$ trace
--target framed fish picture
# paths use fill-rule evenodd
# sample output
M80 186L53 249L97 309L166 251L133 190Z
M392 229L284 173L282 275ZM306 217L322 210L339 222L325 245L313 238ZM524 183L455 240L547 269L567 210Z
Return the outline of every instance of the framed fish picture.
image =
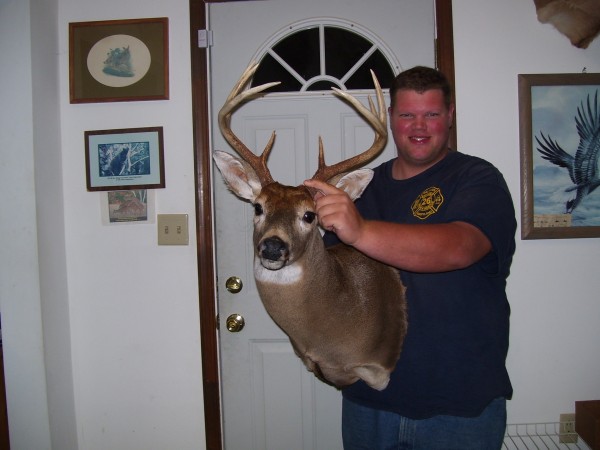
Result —
M600 73L582 73L578 74L518 74L521 172L521 239L583 238L600 236L600 172L598 168L600 152Z
M168 18L137 19L69 23L69 53L70 103L118 102L150 100L165 100L169 98Z

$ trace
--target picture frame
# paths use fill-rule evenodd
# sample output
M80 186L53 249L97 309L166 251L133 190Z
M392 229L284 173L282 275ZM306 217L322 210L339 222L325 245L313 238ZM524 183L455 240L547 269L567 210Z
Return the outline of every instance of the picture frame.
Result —
M571 74L518 74L521 183L521 239L587 238L600 237L600 190L598 186L598 156L597 140L600 135L600 73L585 73ZM589 144L592 139L596 139L596 148Z
M155 223L155 189L136 189L134 190L118 190L102 192L99 197L102 225L112 226L145 224L150 224Z
M165 188L163 136L163 127L147 127L145 128L134 128L84 131L85 147L86 181L88 191L103 191Z
M126 102L131 101L162 100L169 99L169 74L168 17L155 18L78 22L69 23L69 63L70 103Z

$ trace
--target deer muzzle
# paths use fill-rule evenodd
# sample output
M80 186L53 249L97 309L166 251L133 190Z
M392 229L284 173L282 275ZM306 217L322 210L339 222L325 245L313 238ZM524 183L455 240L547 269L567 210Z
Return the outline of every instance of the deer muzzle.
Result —
M279 270L285 265L289 257L289 247L283 240L276 236L266 238L260 241L257 248L258 256L260 257L261 263L264 267L270 270Z

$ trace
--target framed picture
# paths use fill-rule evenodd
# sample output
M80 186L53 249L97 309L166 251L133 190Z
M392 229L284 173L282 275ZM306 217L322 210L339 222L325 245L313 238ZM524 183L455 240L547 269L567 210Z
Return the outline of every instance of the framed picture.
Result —
M600 237L600 184L598 160L600 152L600 73L583 73L579 74L518 74L519 92L520 144L521 166L521 195L522 239L575 238Z
M69 51L70 103L110 102L152 100L163 100L169 98L168 31L168 18L139 19L69 23Z
M143 224L155 223L155 190L149 189L137 189L135 190L119 190L103 192L99 197L100 201L101 214L102 224L111 226L116 225Z
M164 169L163 132L162 127L85 131L85 151L87 191L104 191L165 188Z

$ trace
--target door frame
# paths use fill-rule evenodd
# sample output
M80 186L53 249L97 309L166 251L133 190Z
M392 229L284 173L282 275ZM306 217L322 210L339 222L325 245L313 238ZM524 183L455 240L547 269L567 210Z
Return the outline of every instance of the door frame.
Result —
M213 194L212 190L210 142L209 104L208 100L209 82L207 78L208 54L207 49L198 47L198 31L207 28L206 6L210 3L224 2L236 0L189 0L190 21L192 105L195 179L196 234L197 248L202 372L206 442L206 450L219 450L223 449L221 410L220 381L218 357L218 329L216 297L212 203ZM437 37L436 48L437 67L447 76L454 90L454 58L452 4L452 0L435 0ZM451 146L456 149L456 120L451 137Z

